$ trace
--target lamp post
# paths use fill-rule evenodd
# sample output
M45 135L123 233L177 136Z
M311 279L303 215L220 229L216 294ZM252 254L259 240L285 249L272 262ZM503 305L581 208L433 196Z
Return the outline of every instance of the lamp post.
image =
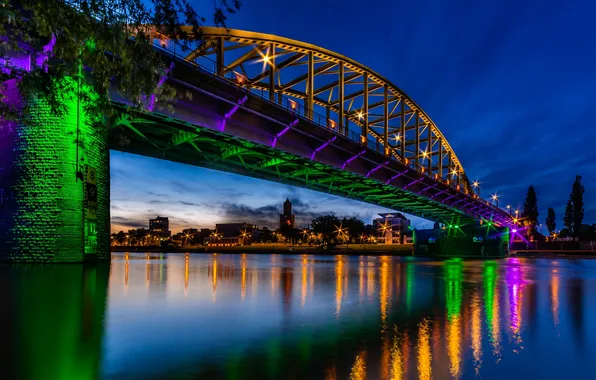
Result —
M473 187L476 188L476 192L479 198L480 187L480 183L476 180L477 181L473 182Z
M499 208L498 199L499 201L499 197L496 193L491 196L493 197L491 197L494 202L496 202L496 207Z
M511 215L511 205L507 205L506 207L508 210L510 217Z

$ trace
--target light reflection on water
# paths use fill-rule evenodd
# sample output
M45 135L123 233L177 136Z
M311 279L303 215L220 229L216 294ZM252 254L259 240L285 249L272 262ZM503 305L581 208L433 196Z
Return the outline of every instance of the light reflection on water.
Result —
M507 259L496 261L466 260L435 260L406 257L279 255L202 255L129 253L114 255L109 269L68 266L0 266L4 302L14 306L0 333L5 342L4 358L17 378L130 379L161 378L240 379L335 379L590 378L596 353L596 260Z

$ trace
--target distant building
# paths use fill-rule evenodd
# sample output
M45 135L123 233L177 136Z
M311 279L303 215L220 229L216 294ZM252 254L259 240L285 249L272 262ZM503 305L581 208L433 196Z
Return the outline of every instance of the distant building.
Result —
M377 232L377 242L380 244L403 244L410 241L410 220L400 213L382 213L378 215L381 217L373 220L373 226Z
M169 227L169 219L166 217L162 217L158 216L154 219L149 219L149 230L151 235L155 238L161 240L166 240L170 238L171 234Z
M295 215L292 214L292 205L288 198L286 200L283 205L283 214L280 214L280 221L279 226L280 230L286 228L290 227L288 228L294 229L295 227Z
M252 233L259 227L245 222L241 223L224 223L216 224L215 231L212 232L209 237L209 245L235 246L236 245L247 245L251 241Z

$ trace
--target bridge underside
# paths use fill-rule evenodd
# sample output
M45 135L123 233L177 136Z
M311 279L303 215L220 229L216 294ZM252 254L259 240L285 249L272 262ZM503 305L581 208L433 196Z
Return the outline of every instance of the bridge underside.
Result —
M322 163L256 143L208 128L195 125L159 114L144 114L134 119L134 129L113 129L109 136L110 149L136 154L253 177L310 189L410 213L427 219L461 223L473 222L472 218L451 207L391 185ZM179 144L171 144L175 140Z

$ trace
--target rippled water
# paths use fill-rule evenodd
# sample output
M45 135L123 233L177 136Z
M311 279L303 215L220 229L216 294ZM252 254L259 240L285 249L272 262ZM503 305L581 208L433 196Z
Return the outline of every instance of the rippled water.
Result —
M438 260L390 257L285 255L202 255L129 253L113 255L111 266L0 266L1 299L3 306L0 335L4 342L2 364L10 378L55 379L319 379L480 378L484 379L571 378L592 379L596 361L596 260L508 259L496 261L466 260Z

